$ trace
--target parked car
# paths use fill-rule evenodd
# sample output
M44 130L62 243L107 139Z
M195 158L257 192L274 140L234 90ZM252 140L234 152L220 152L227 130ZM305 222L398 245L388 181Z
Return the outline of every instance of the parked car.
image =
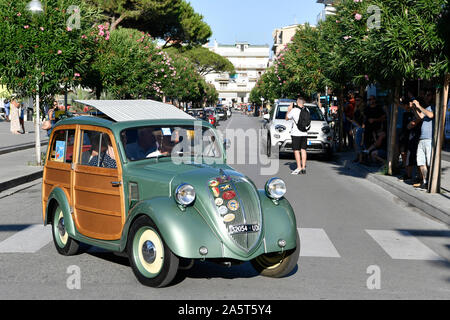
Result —
M224 108L225 107L217 106L215 109L216 114L219 120L227 120L227 114Z
M196 119L167 119L118 122L89 116L64 119L56 124L51 136L44 169L42 195L44 225L52 225L53 239L57 252L65 256L75 255L82 243L127 255L136 278L143 284L152 287L164 287L171 283L181 265L193 265L194 260L207 260L231 265L248 261L265 277L286 277L297 265L300 247L295 214L289 202L285 199L286 185L280 178L269 178L264 190L258 190L252 181L226 164L226 149L212 124L203 122L199 132Z
M263 132L266 133L262 138L266 150L267 156L272 157L275 151L282 153L289 153L293 152L292 147L292 139L290 133L292 126L292 121L285 120L289 105L295 100L283 99L279 99L275 104L270 113L264 116L265 121L263 125ZM334 146L332 129L331 129L324 116L316 104L308 104L304 104L310 112L311 118L311 127L308 133L307 152L311 154L320 154L328 158L332 156Z

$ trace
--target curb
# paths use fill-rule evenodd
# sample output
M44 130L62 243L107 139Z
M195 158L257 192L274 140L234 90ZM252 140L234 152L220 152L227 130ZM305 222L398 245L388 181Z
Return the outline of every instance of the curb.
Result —
M339 154L336 162L344 167L357 171L365 175L367 180L381 187L396 196L410 205L419 209L428 215L450 226L450 206L446 207L438 206L428 201L427 196L433 196L427 193L423 194L418 192L412 193L392 183L378 174L373 173L357 165L350 164L352 160L341 159ZM450 198L449 200L448 199L450 205Z
M0 185L0 192L7 190L26 183L42 178L43 174L43 170L40 170L40 171L27 175L16 178L5 182L1 182Z
M33 142L31 143L22 144L14 146L2 147L0 149L0 155L28 149L31 149L35 147L35 143ZM41 146L43 146L48 145L48 141L41 141Z

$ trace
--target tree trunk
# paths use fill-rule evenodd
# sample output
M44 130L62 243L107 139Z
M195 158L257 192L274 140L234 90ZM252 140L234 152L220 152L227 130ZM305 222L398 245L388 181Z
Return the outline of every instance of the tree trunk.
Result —
M111 24L111 32L115 30L120 23L126 18L126 15L124 14L122 14L116 21L115 17L112 19Z
M442 146L444 141L445 119L447 108L448 95L449 91L450 74L446 74L443 91L441 97L436 99L435 122L434 139L433 143L432 160L429 176L428 192L433 193L440 193L441 186L441 156Z
M390 99L391 105L390 119L389 128L390 133L389 134L389 140L387 161L388 169L387 173L392 176L395 172L397 165L398 158L397 151L397 128L398 112L398 108L400 101L401 83L397 80L395 86L393 99Z

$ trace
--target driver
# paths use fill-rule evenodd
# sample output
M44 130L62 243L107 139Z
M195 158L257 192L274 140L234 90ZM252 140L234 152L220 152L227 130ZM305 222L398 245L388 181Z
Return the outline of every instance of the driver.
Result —
M158 145L154 133L154 129L150 127L146 127L138 129L137 134L137 142L126 145L126 152L129 159L134 160L139 160L146 159L148 155L158 150Z

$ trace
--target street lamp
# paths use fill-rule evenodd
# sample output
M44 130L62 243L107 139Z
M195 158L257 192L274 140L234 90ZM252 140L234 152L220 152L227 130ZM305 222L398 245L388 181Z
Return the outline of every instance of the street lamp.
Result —
M41 165L41 154L40 131L40 127L39 123L40 117L40 107L39 86L39 77L36 86L36 108L35 131L35 138L36 160L37 166ZM43 7L41 2L37 0L34 0L29 2L26 8L34 17L41 14L44 12Z

